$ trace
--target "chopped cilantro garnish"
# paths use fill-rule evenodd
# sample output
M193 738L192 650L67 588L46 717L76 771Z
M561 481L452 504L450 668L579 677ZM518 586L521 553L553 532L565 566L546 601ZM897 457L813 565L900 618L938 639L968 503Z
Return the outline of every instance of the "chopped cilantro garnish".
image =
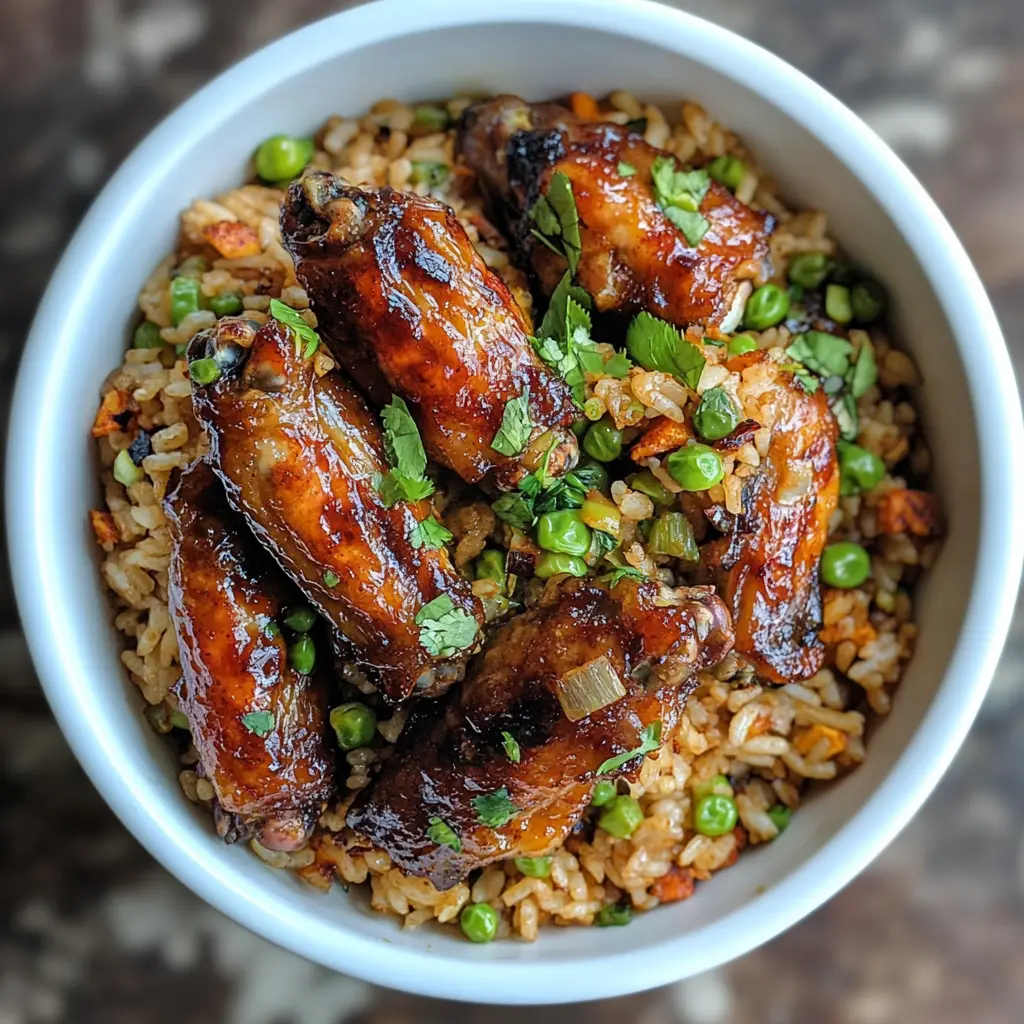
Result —
M786 349L786 355L800 363L812 372L822 377L835 376L844 377L850 369L850 358L854 347L846 340L821 331L809 331L797 336Z
M529 211L529 215L538 227L531 232L543 243L567 259L570 274L575 274L581 255L581 240L578 214L570 180L562 171L556 171L551 177L546 195L542 196Z
M607 774L616 771L629 761L638 756L644 755L655 750L661 745L662 722L658 720L645 727L641 733L641 744L635 749L608 759L601 764L597 770L597 775Z
M432 842L449 847L456 852L460 852L462 848L461 840L453 828L437 816L431 816L428 820L427 836Z
M501 426L495 435L491 445L499 453L509 456L517 455L525 449L530 438L534 425L530 417L529 402L530 392L527 386L522 394L508 401L504 409Z
M323 572L322 576L322 580L325 586L332 588L336 587L340 582L340 578L336 573L329 569Z
M470 647L477 638L478 626L476 619L463 609L456 608L451 598L446 594L442 594L422 607L413 620L420 628L420 644L432 655L438 657L450 657L458 651Z
M506 755L509 761L516 764L520 763L521 757L521 749L516 739L508 731L502 731L502 744Z
M624 161L620 161L617 166L618 174L623 177L630 177L636 174L636 167Z
M517 491L504 494L493 503L492 508L498 518L512 526L523 531L528 531L532 525L534 518L533 500L529 496Z
M410 534L409 539L410 545L417 550L424 548L429 550L438 549L451 540L453 535L432 514L422 521L418 522Z
M269 306L269 312L273 318L289 327L295 336L296 346L296 355L301 354L303 358L308 359L315 353L320 343L320 338L316 331L308 325L298 312L277 299L271 298Z
M669 373L681 380L691 388L696 389L706 361L698 346L686 341L674 326L646 312L641 312L631 323L627 331L626 346L630 357L644 369Z
M427 459L417 427L405 402L401 397L393 396L392 402L381 411L386 454L392 470L377 481L377 489L383 502L389 507L399 501L417 501L432 494L435 486L425 475Z
M611 587L613 587L622 580L627 578L641 581L645 581L649 579L647 575L641 571L631 566L620 566L601 578Z
M495 792L474 797L471 802L477 814L477 819L482 825L492 828L498 828L504 825L514 817L521 809L511 801L509 791L505 786Z
M699 212L700 205L710 186L710 179L707 170L682 171L677 169L675 158L665 155L655 159L652 166L652 181L655 198L667 217L682 231L688 243L693 247L698 246L710 227L709 222Z
M268 711L257 711L242 715L240 721L247 730L260 738L266 737L273 729L275 725L275 715Z
M845 393L832 402L830 407L837 420L841 437L848 441L856 441L859 433L859 416L856 401L851 394Z
M858 353L856 361L848 377L851 395L855 399L859 399L877 382L877 367L873 347L869 341L864 341Z

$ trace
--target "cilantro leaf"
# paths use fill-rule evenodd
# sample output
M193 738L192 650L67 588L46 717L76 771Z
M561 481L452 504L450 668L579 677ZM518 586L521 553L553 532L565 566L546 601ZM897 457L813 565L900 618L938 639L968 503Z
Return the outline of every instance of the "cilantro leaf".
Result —
M861 347L849 377L850 392L854 399L859 399L877 382L877 367L873 347L869 341L865 340Z
M575 274L581 255L581 239L578 213L570 179L562 171L556 171L551 177L546 194L539 199L529 211L529 216L537 226L533 234L548 247L566 258L571 276ZM561 247L555 241L560 239Z
M808 370L822 377L836 376L844 377L850 369L850 357L853 351L853 345L846 340L821 331L808 331L795 337L785 351L790 358L803 364Z
M291 329L295 337L297 355L301 352L303 358L308 359L313 355L319 346L320 340L318 333L308 325L298 312L278 299L272 298L269 305L269 311L271 316Z
M859 433L859 414L856 401L851 394L847 393L840 396L832 402L830 407L837 420L841 437L848 441L856 441Z
M449 847L456 852L460 852L462 848L461 840L455 830L438 816L431 816L428 820L429 827L426 831L426 835L432 842Z
M426 477L415 478L404 475L397 470L392 470L378 481L378 492L385 506L390 507L400 501L417 501L427 497L434 492L434 483Z
M601 578L605 582L612 588L623 579L634 579L641 582L650 579L647 575L641 571L631 566L622 566L615 569Z
M322 582L329 588L335 588L340 582L340 578L336 573L329 569L323 572L322 577Z
M567 272L562 278L552 295L546 312L539 329L539 336L546 339L553 339L564 343L569 336L566 330L567 316L567 303L570 298L585 311L592 309L592 302L588 293L580 286L572 284L571 275ZM589 331L589 315L587 325Z
M498 828L504 825L514 817L521 809L511 801L509 791L505 786L495 792L475 797L471 800L472 805L477 813L477 819L482 825L492 828Z
M508 731L502 731L501 735L503 747L507 757L510 762L518 764L521 760L521 749L516 739Z
M402 474L411 478L421 478L425 472L427 460L418 429L405 401L400 396L393 396L392 402L384 407L381 413L384 431L385 446L390 464Z
M463 609L456 608L451 598L446 594L442 594L422 607L413 620L420 628L420 644L432 655L438 657L451 657L458 651L471 646L477 638L478 626L476 619Z
M706 362L705 358L698 347L686 341L674 326L646 312L641 312L631 323L627 331L626 348L631 359L645 369L667 372L678 378L691 388L696 389Z
M635 166L624 161L619 161L617 167L618 174L623 177L630 177L636 175L636 168Z
M498 518L512 526L525 532L529 530L535 518L534 513L533 501L530 496L519 492L508 492L496 500L492 505L492 509Z
M641 733L641 744L635 749L608 759L601 764L597 770L597 775L607 774L616 771L629 761L638 756L644 755L657 749L661 744L662 721L658 720L645 727Z
M593 532L591 546L589 554L593 555L598 562L607 554L619 547L620 541L612 535L600 530L594 529Z
M266 737L273 729L276 723L274 714L268 711L254 711L241 716L240 721L247 730L260 738Z
M709 222L699 212L700 205L710 187L710 177L706 170L678 171L675 158L665 155L656 158L652 165L652 182L655 198L669 220L680 229L691 247L697 247L710 228Z
M529 407L530 390L527 386L520 396L510 399L505 406L501 426L495 435L491 445L499 453L509 456L517 455L525 449L530 438L534 425L531 419Z
M445 544L452 540L452 533L443 526L434 516L430 515L425 519L417 523L409 536L410 545L417 550L424 548L430 550L439 549Z

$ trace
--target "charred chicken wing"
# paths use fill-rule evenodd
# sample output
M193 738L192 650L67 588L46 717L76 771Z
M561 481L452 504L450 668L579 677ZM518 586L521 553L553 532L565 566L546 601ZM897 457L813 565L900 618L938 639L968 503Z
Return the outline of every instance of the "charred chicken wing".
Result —
M326 694L320 677L299 674L289 666L286 643L276 622L284 605L298 596L291 585L258 546L243 523L228 507L219 483L207 466L200 464L184 473L178 488L164 502L173 540L169 585L170 609L180 647L182 678L176 689L180 707L188 720L204 772L214 788L221 810L239 817L243 832L255 834L263 846L273 849L294 849L303 843L332 788L333 764L324 738Z
M697 671L718 662L732 646L732 632L725 606L707 587L672 591L654 582L626 578L609 587L596 579L554 578L538 605L501 627L472 665L467 679L441 708L406 726L407 741L347 817L351 827L388 852L397 866L447 889L477 867L512 855L537 856L556 846L579 821L599 769L635 778L645 753L674 728Z
M751 659L762 676L777 683L812 677L823 665L824 648L818 636L823 624L819 564L827 539L830 518L837 507L840 481L836 450L838 429L823 390L809 395L792 376L769 361L763 352L731 359L728 368L742 371L745 379L759 378L766 386L760 421L771 424L770 443L760 468L743 491L743 513L734 517L719 509L712 510L711 519L727 536L702 548L702 562L730 608L736 628L736 649Z
M681 176L672 156L646 143L642 136L616 124L579 121L569 110L554 104L528 104L515 96L502 96L467 109L460 134L463 154L488 189L509 207L512 230L547 292L551 293L565 271L567 261L537 239L536 204L548 194L553 176L560 172L570 181L579 221L580 249L576 276L600 310L646 311L681 326L699 324L712 333L727 333L737 327L752 280L768 274L771 218L740 203L728 190L713 181L705 191ZM673 185L698 190L679 207L671 208Z
M257 537L348 643L350 659L367 671L390 701L439 693L462 674L465 658L475 643L482 614L468 584L453 568L445 549L431 540L431 507L426 501L386 503L378 489L388 472L380 429L361 398L333 371L319 377L287 327L273 319L261 327L241 319L224 319L192 340L189 361L208 360L217 379L194 387L194 411L211 438L211 463L224 483L230 502L244 514ZM434 628L440 618L449 629Z
M499 488L510 489L551 450L547 471L554 476L574 466L578 451L571 427L577 414L569 389L534 353L524 315L499 277L487 268L452 211L436 201L383 188L379 190L349 186L329 173L313 173L291 186L282 215L282 234L295 262L297 276L310 296L321 330L337 359L375 402L394 391L411 403L430 456L473 484L489 474Z

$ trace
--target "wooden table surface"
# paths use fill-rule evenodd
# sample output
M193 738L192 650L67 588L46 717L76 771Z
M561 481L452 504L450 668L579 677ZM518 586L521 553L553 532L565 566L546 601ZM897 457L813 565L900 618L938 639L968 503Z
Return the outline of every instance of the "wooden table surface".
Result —
M78 769L49 715L28 662L6 576L0 573L0 761L6 783L0 887L0 1024L305 1024L437 1022L500 1024L522 1019L523 1011L460 1006L394 994L324 971L269 945L207 908L159 868L115 820ZM984 711L955 765L919 817L873 867L829 904L779 939L721 970L651 994L576 1008L528 1011L536 1024L572 1019L669 1024L1017 1024L1024 1019L1024 786L1022 782L1024 625L1019 620ZM27 325L51 267L91 198L123 156L156 121L218 70L261 44L335 7L325 0L223 0L207 4L197 0L7 0L0 15L0 106L4 143L0 169L0 383L5 423L8 390ZM823 83L867 119L915 169L959 231L988 284L1018 364L1024 323L1024 3L1016 0L689 0L680 5L748 35Z

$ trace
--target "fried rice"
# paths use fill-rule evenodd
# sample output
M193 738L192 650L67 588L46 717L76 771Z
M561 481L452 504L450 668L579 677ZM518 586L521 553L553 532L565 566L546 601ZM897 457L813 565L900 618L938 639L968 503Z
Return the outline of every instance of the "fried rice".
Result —
M604 907L627 904L638 911L688 898L700 882L734 863L745 847L777 840L785 820L776 810L797 811L810 783L831 781L863 761L872 719L885 714L915 644L912 584L935 556L937 542L879 531L878 509L885 493L907 486L891 467L904 466L918 480L928 478L929 459L907 391L920 382L915 365L874 325L861 342L874 346L879 380L859 401L859 444L884 459L888 473L868 494L841 498L829 539L858 541L871 553L872 577L860 588L824 592L825 666L811 679L770 688L759 684L745 659L734 653L714 670L702 674L677 731L644 762L637 783L618 783L640 802L645 818L629 838L619 839L600 829L579 829L552 855L547 878L525 877L511 860L490 866L445 892L392 866L386 852L368 849L343 823L352 796L371 781L375 764L388 757L406 719L402 709L380 722L374 744L347 752L343 784L305 848L289 854L251 847L270 867L292 871L318 890L366 885L373 909L396 915L408 929L432 920L454 925L467 902L488 902L502 913L498 935L534 940L543 923L591 925ZM217 319L210 309L199 309L172 327L168 288L175 273L195 276L206 299L235 292L247 316L262 321L274 296L317 323L281 239L278 219L282 190L250 183L211 199L196 200L182 215L178 247L155 270L138 297L142 316L159 328L160 346L130 349L104 385L96 441L104 507L91 515L103 553L101 575L112 596L115 626L125 639L122 662L147 703L146 717L157 731L182 737L180 782L187 799L214 809L214 792L183 729L171 688L180 676L177 643L168 608L168 569L172 543L160 504L175 472L203 453L206 442L191 411L191 382L181 346ZM510 261L507 243L489 222L473 173L456 159L455 130L419 132L413 107L383 99L361 118L332 117L317 135L312 167L334 171L351 182L433 194L451 206L487 263L503 277L528 315L533 307L527 279ZM742 157L746 171L736 196L778 218L771 244L776 279L784 282L787 260L798 252L837 253L823 212L788 210L739 139L692 102L670 113L618 91L604 102L601 117L620 123L644 117L646 141L699 166L724 153ZM666 374L634 369L626 379L588 379L588 405L628 429L658 415L681 421L685 388ZM455 537L454 562L464 568L487 545L508 540L488 505L454 496L442 511ZM702 792L724 775L735 798L739 821L734 831L713 838L694 829L695 790ZM755 471L767 448L768 426L726 461L726 476L709 495L732 511L741 511L743 479ZM129 401L138 409L136 424L150 434L151 450L141 461L144 479L125 487L113 477L114 459L134 438L118 429L115 412ZM711 354L696 392L724 384L746 411L767 412L756 375L730 375ZM650 499L616 480L611 489L628 530L652 514ZM635 530L622 546L626 561L647 571L667 570ZM784 326L755 335L759 349L782 349L790 340ZM680 490L654 455L644 463L672 492ZM343 682L357 695L373 688L352 668ZM455 99L444 104L453 124L470 100ZM445 173L423 176L424 166L444 167Z

